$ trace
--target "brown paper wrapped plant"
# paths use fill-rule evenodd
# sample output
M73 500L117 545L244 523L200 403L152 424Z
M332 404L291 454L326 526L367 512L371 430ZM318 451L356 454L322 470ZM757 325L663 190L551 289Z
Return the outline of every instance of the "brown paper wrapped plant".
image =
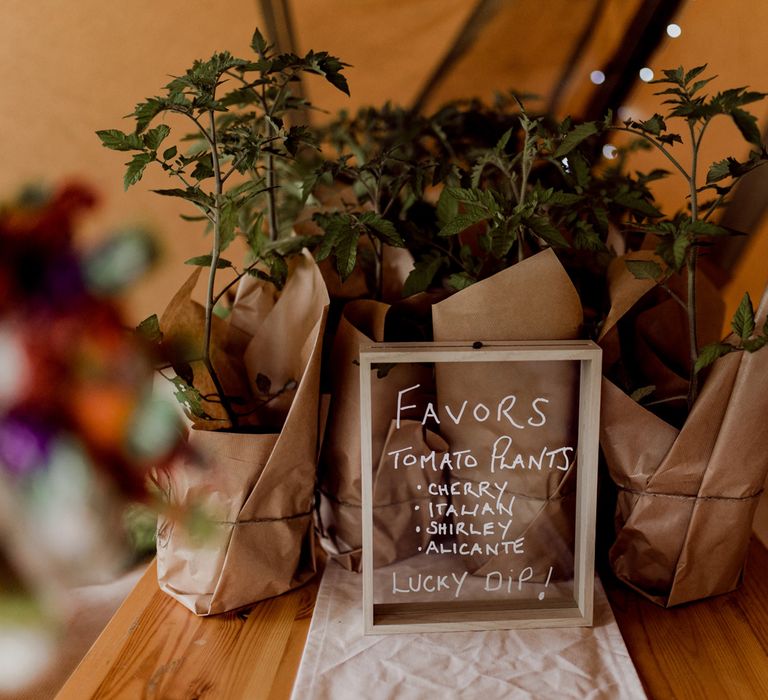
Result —
M741 87L707 95L703 90L712 78L702 78L705 66L689 69L666 70L658 83L669 107L666 117L656 114L643 122L629 121L613 128L632 133L659 150L688 185L687 209L632 228L645 234L648 245L615 261L609 271L609 289L612 306L601 333L605 364L601 432L601 444L611 476L618 487L617 537L609 558L616 575L654 601L669 606L732 590L740 581L754 513L768 470L763 419L768 409L768 351L756 352L768 342L766 296L757 313L746 294L732 321L732 334L721 342L718 295L699 270L699 256L705 254L714 239L736 233L714 222L715 214L740 178L767 160L755 118L744 107L766 96ZM711 121L718 116L729 117L753 150L744 162L730 156L712 164L704 177L698 163L702 140ZM684 127L682 136L666 126L674 121ZM681 158L679 151L687 147L691 160Z
M165 86L163 93L140 102L130 116L136 128L128 133L113 129L97 132L104 146L132 153L125 175L126 188L138 182L147 167L161 168L178 186L156 192L184 200L196 211L189 219L203 223L210 232L211 253L185 261L196 268L160 318L150 317L139 326L162 350L167 361L161 371L171 382L193 425L189 440L208 458L205 469L181 463L166 487L171 501L201 500L214 523L214 534L200 544L169 521L158 524L158 570L161 587L199 615L224 612L288 590L307 580L315 570L312 518L317 451L320 361L328 298L323 279L306 247L320 242L318 238L279 237L292 223L280 220L279 162L295 159L300 150L314 145L308 128L286 124L291 111L310 107L295 88L301 76L316 74L347 94L344 64L327 53L277 54L257 30L252 38L253 59L241 59L224 51L194 65ZM250 256L242 265L227 257L234 239L243 238ZM204 304L194 301L191 295L201 274L206 276ZM177 122L193 131L176 131Z

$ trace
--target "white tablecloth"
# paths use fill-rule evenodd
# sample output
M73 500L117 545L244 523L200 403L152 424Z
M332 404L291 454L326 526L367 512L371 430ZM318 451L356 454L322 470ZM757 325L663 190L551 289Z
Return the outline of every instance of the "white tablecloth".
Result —
M578 628L369 636L362 635L362 578L329 561L322 580L308 638L293 692L293 700L406 700L459 699L500 700L564 698L619 700L642 699L646 697L600 583L596 579L595 624L593 628Z

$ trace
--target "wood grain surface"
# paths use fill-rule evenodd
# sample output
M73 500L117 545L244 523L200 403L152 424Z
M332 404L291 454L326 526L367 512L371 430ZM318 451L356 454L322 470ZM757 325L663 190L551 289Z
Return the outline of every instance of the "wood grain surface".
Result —
M736 591L704 601L668 609L661 608L614 580L604 577L603 582L624 639L649 697L655 700L747 700L768 698L768 585L765 580L768 570L768 552L756 539L751 544L744 584Z
M271 698L275 700L289 697L305 642L318 585L317 577L300 589L259 603L249 611L202 618L196 616L159 590L156 579L156 567L154 561L57 696L57 700L70 700L131 698L177 700L205 699L228 700Z
M159 590L153 562L56 698L60 700L118 699L207 700L283 700L289 698L306 639L318 585L318 577L300 589L255 605L250 611L199 619ZM665 611L607 576L602 579L628 648L646 690L651 700L747 700L768 698L768 581L768 552L756 540L752 543L744 586L730 594Z

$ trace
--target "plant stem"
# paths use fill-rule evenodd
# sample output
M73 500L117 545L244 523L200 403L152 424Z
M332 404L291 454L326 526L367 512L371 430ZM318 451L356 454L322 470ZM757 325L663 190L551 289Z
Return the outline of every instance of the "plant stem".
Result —
M275 167L275 156L269 152L266 162L266 176L268 211L268 228L270 241L274 242L278 239L279 231L276 196L277 180L277 175ZM279 89L277 94L268 110L265 85L262 85L262 106L266 110L265 117L267 128L267 135L270 139L278 136L273 120L274 111L279 107L290 79L286 79Z
M277 181L274 162L274 155L267 155L266 172L267 195L268 209L268 222L269 238L272 243L278 239L278 230L277 208L275 190Z
M215 296L213 300L213 305L214 307L223 296L252 269L257 265L258 261L257 261L247 266L242 272L237 273L235 277L222 288Z
M695 401L698 391L698 376L694 369L698 356L697 327L696 310L696 284L697 248L694 236L690 249L687 270L687 310L688 316L690 360L691 364L689 377L688 406L689 413ZM701 135L706 127L706 122L701 130L699 140L696 139L693 122L688 121L692 145L692 154L691 173L689 178L691 202L691 221L696 222L698 218L698 207L696 178L697 170L698 153Z
M685 301L678 295L664 282L659 282L659 286L663 288L677 304L687 311L687 305Z
M689 412L692 407L698 392L698 377L694 370L698 354L696 311L696 277L697 251L695 237L690 246L687 269L687 294L686 305L689 335L689 353L691 365L689 377L688 404ZM697 139L694 128L694 122L688 122L691 141L692 153L691 173L689 174L667 149L658 141L642 131L627 127L611 126L611 130L625 131L645 139L656 147L674 166L685 178L689 183L691 202L691 221L696 222L698 217L697 184L696 180L699 145L708 122L704 123Z
M383 292L383 243L379 241L369 233L366 234L372 246L376 262L376 277L375 281L376 287L377 300L382 300Z
M532 150L530 144L530 123L527 121L521 121L525 134L521 162L521 178L518 201L518 206L522 207L524 205L528 179L532 165L533 158L535 154ZM522 262L525 256L524 251L524 246L523 227L518 227L518 244L517 248L518 262Z
M675 395L677 396L667 397L669 398L654 400L643 405L647 407L669 403L676 401L685 401L687 397L684 395Z
M203 354L203 362L210 375L216 389L221 399L221 403L233 428L237 426L237 416L231 406L212 362L211 346L213 311L215 304L215 278L220 255L221 229L221 212L222 180L218 156L215 121L215 114L211 109L209 113L210 125L210 134L208 139L211 146L211 156L215 182L215 207L213 213L213 244L206 296Z
M624 131L643 138L645 139L655 146L674 166L689 182L690 180L690 176L682 166L661 143L654 139L649 135L641 131L626 127L610 126L609 129L612 130Z

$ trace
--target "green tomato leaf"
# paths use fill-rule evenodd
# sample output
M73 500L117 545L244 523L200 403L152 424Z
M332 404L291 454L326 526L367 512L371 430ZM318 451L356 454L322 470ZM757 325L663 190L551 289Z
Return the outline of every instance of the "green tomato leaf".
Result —
M162 342L163 338L163 334L161 331L157 314L153 314L142 321L136 328L136 333L146 341L151 344L158 344Z
M354 228L350 228L345 230L344 234L338 238L334 246L334 255L336 263L336 269L342 281L345 281L352 273L356 263L359 238L359 232Z
M236 208L232 202L226 202L222 208L220 214L220 229L219 252L225 250L235 238L236 234L236 227L238 219L238 213Z
M183 379L177 376L172 379L171 381L175 388L174 396L184 409L188 415L201 419L211 419L212 417L204 411L202 404L202 396L198 390L189 384Z
M365 225L372 233L376 237L386 244L395 247L404 247L405 244L392 222L373 212L365 212L359 216L359 221Z
M731 326L735 334L740 337L743 342L749 339L755 329L755 314L753 305L749 294L745 293L732 319Z
M757 118L748 112L738 108L736 108L731 111L730 115L734 123L739 130L745 140L751 144L759 146L763 143L761 133L757 125Z
M459 202L451 193L449 187L444 187L440 194L436 210L438 222L442 227L454 219L459 214Z
M166 109L169 108L164 101L158 98L149 98L146 102L142 102L137 104L132 115L136 120L136 134L140 134L144 131L155 116Z
M490 245L490 251L495 258L500 259L504 258L508 253L518 237L519 216L517 221L506 221L500 226L495 226L489 231Z
M660 211L645 199L640 193L634 192L619 192L614 197L614 202L626 208L640 213L650 218L656 218L662 215Z
M674 263L676 270L680 271L684 265L691 242L687 235L680 235L674 239L672 247L672 254Z
M161 124L156 127L146 132L142 137L143 142L146 147L151 150L156 151L162 142L170 133L170 129L166 124Z
M601 251L607 250L606 246L595 229L590 223L579 220L576 225L576 229L574 235L574 247L578 250Z
M633 400L639 403L645 398L646 398L655 392L657 386L653 385L649 385L636 389L630 396Z
M442 237L446 237L456 235L462 232L468 228L488 218L487 214L480 212L473 212L473 215L462 214L457 216L443 226L437 234Z
M202 206L207 210L211 210L214 206L214 198L197 187L190 187L185 190L180 188L158 189L151 191L162 196L169 196L181 198Z
M441 256L419 259L415 264L404 284L403 291L403 296L406 297L422 292L428 289L432 283L437 273L443 264L445 259Z
M647 279L657 281L662 277L663 273L662 267L656 261L644 260L625 260L625 264L627 268L636 279Z
M470 286L476 282L474 278L466 272L461 272L452 274L448 277L447 282L448 286L458 291L460 291Z
M707 64L702 64L704 65L697 66L691 69L685 73L683 81L686 86L692 80L702 73L707 67Z
M495 145L495 150L502 155L509 141L512 134L513 130L510 128L503 134Z
M572 173L577 185L580 187L585 188L589 185L590 179L590 166L587 160L579 152L574 152L568 157L570 173Z
M761 335L753 338L748 339L743 342L744 349L751 353L755 352L765 346L768 342L768 336Z
M103 130L95 132L101 141L103 146L112 150L122 151L139 150L143 150L142 142L136 134L126 134L119 130L113 129Z
M558 158L564 157L585 140L599 131L595 122L585 122L574 127L565 137L555 152L553 157Z
M534 216L524 219L524 222L536 236L542 239L551 246L556 247L571 247L565 239L557 228L552 225L548 218L541 216Z
M572 206L583 200L583 196L578 194L559 191L554 191L547 199L546 204L553 206Z
M212 255L203 255L190 258L185 261L184 264L205 267L210 267L212 263ZM216 269L220 269L233 267L232 261L222 258L217 259Z
M704 346L701 350L694 366L694 371L697 373L712 364L721 357L738 349L729 344L717 342Z
M647 133L657 136L661 133L661 131L666 129L666 125L664 119L660 114L654 114L651 118L636 124L637 128Z
M333 254L335 258L336 268L342 281L346 280L354 269L357 258L357 248L361 230L349 214L343 213L326 214L318 213L312 218L326 232L315 252L316 261L321 261Z
M256 28L253 35L250 46L254 52L260 55L265 53L267 47L267 43L263 36L258 28Z
M707 174L707 183L712 183L724 179L730 175L730 159L723 159L723 160L713 163L710 167Z
M724 236L731 235L731 232L727 229L711 223L703 221L696 221L690 223L687 228L687 231L696 235L709 236Z
M143 152L137 154L126 164L127 168L124 177L124 189L126 190L140 180L147 165L152 162L153 156L149 153Z

